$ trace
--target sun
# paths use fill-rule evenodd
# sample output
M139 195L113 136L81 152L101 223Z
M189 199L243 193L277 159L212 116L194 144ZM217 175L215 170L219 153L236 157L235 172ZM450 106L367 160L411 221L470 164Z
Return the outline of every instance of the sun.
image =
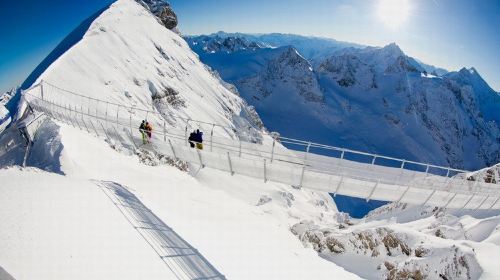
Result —
M411 8L409 0L378 0L377 5L377 16L380 21L387 27L393 29L398 29L402 27L409 17Z

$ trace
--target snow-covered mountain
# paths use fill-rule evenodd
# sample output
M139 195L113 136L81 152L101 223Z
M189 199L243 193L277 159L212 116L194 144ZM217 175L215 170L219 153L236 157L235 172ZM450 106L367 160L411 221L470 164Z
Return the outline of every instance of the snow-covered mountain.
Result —
M328 194L204 168L199 170L194 166L158 155L146 149L125 147L59 121L47 119L39 128L25 167L20 166L26 151L15 124L0 136L0 278L31 279L180 279L162 260L172 258L174 266L195 274L192 256L202 255L228 279L409 279L499 279L498 211L465 211L447 214L441 209L408 210L406 205L392 204L372 213L365 220L356 220L339 211ZM119 0L78 28L81 36L70 44L66 41L27 79L27 85L42 80L84 96L69 99L72 94L58 96L58 100L92 107L87 96L131 107L155 110L173 127L181 125L173 115L221 124L237 130L253 128L255 138L270 139L258 117L234 91L232 87L201 62L183 39L162 20L162 14L172 19L170 11L156 15L152 1ZM328 108L331 98L322 89L318 71L292 47L232 49L244 72L255 73L247 78L248 84L261 84L270 94L252 93L265 104L281 87L289 90L297 107L281 113L294 120L296 110ZM389 76L416 67L408 57L387 64ZM339 68L324 67L323 78L338 84L335 79L346 75L326 71ZM166 247L160 242L189 243L191 247ZM134 123L148 116L130 109ZM145 215L123 216L125 206ZM352 87L371 85L357 77ZM235 67L227 69L227 75L242 73ZM230 131L220 132L220 137L237 137ZM163 222L163 228L150 222L152 217ZM159 255L167 249L179 255ZM275 102L287 101L288 96L280 96ZM220 49L215 54L227 53L227 49ZM318 116L310 113L309 121ZM154 226L161 234L153 234ZM140 229L133 221L142 223ZM495 117L494 112L485 117Z
M220 37L224 40L228 38L232 40L237 39L243 39L249 42L263 46L274 48L292 46L298 50L300 54L309 60L314 65L321 62L325 57L332 54L336 51L348 47L363 47L362 45L346 42L338 41L330 38L326 38L309 36L304 36L293 34L284 34L280 33L262 34L229 33L220 31L216 33L205 36L205 40L214 40L218 41ZM188 42L192 40L198 41L200 37L204 37L204 35L200 36L186 36Z
M283 135L413 160L462 168L475 169L498 163L500 159L500 115L500 95L491 89L474 69L450 72L437 76L430 73L431 68L406 55L395 43L382 48L376 47L342 47L318 61L317 56L313 63L292 46L229 52L205 52L203 43L208 37L188 37L189 44L200 56L201 60L217 70L225 80L235 84L241 95L257 109L269 129L280 131Z

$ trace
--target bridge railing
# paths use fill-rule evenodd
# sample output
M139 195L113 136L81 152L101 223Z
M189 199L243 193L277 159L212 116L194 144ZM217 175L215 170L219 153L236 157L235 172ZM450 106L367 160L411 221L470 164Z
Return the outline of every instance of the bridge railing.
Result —
M138 126L143 116L134 114L138 109L96 99L92 99L87 108L77 100L68 97L65 91L58 90L48 94L43 83L24 93L31 106L36 110L41 111L54 118L107 139L132 148L142 147L204 167L208 167L262 179L266 181L272 181L339 194L371 199L406 202L414 204L423 203L452 208L473 208L484 209L499 208L500 187L496 184L467 180L466 171L398 159L282 137L278 139L264 137L261 143L247 142L240 138L234 128L221 126L180 118L170 122L164 119L156 112L148 112L148 120L154 120L155 129L150 144L144 145ZM191 149L187 139L191 130L196 127L192 124L209 126L210 135L205 135L204 150ZM285 148L282 144L304 147L302 152ZM70 95L79 98L85 98L72 92ZM316 154L317 148L324 151Z

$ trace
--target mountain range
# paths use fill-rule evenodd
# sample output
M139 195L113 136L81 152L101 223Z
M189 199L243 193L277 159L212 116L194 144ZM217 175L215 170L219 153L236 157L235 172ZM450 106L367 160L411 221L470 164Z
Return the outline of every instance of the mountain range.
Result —
M234 84L243 98L255 108L269 129L278 131L285 136L412 160L467 169L478 169L498 163L500 159L500 95L491 88L474 68L451 71L425 64L407 55L394 43L381 47L369 47L346 43L330 39L281 34L255 35L219 33L209 35L186 36L186 40L202 61L218 72L224 80Z

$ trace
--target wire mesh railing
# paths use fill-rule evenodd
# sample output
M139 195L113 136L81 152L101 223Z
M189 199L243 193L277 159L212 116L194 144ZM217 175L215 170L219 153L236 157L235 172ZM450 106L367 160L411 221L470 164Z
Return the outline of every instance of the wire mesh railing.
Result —
M43 82L23 93L25 98L34 110L43 112L53 118L131 148L141 148L148 149L195 164L201 168L208 167L253 177L332 193L377 200L396 201L418 204L429 204L454 208L470 208L487 209L500 208L497 198L500 197L500 185L479 180L471 180L467 171L411 161L308 142L284 137L274 138L267 136L260 142L249 142L240 136L236 127L223 126L179 117L173 122L168 122L157 112L135 108L93 98L86 105L82 104L86 97L58 89L48 94L44 87L47 83ZM202 150L191 148L189 144L189 133L194 129L200 129L208 133ZM148 118L155 128L148 143L144 144L139 126L144 116L138 112L147 112ZM302 147L303 151L287 149L283 144Z

